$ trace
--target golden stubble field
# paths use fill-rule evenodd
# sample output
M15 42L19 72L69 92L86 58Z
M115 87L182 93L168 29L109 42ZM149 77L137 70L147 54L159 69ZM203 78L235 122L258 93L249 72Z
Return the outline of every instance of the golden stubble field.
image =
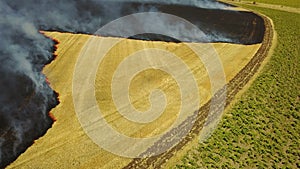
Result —
M55 108L51 112L57 120L44 136L39 139L30 147L15 161L8 168L88 168L121 168L127 165L131 159L118 156L106 151L102 149L89 138L83 130L76 115L73 103L72 92L72 88L74 68L83 46L89 39L91 35L76 34L53 32L45 32L46 35L59 41L58 48L56 52L57 58L50 64L45 67L43 72L47 77L52 88L59 93L60 104ZM122 39L107 55L103 61L99 66L95 81L95 93L98 106L102 108L105 120L117 131L123 134L131 137L140 138L154 136L163 133L172 126L178 115L178 110L180 106L180 93L177 82L167 73L158 69L149 69L141 72L131 79L129 90L129 98L133 106L140 111L145 111L150 107L149 96L152 90L159 89L165 93L167 102L166 108L161 116L154 121L146 124L134 123L122 117L118 112L111 98L110 79L119 63L129 55L139 50L150 48L155 48L171 52L177 55L180 59L185 60L195 77L199 89L200 105L205 104L211 97L210 90L211 86L207 72L203 64L194 53L189 50L185 43L175 43L144 41L136 40ZM249 62L259 48L261 44L251 45L242 45L223 43L212 43L222 62L227 83ZM95 37L107 43L112 43L120 40L119 38L101 37ZM191 46L197 46L205 52L204 44L198 43L192 43ZM159 100L153 100L152 104L158 104ZM148 62L153 62L150 58ZM186 72L182 72L183 77ZM124 70L126 77L126 68ZM93 60L89 60L93 64Z

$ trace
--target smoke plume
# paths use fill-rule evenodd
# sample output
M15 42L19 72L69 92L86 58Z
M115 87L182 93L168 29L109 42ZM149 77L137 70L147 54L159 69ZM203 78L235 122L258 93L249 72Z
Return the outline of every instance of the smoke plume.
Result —
M201 8L218 9L224 9L228 7L229 6L222 3L212 0L123 0L124 3L124 1L129 2L136 2L151 3L168 4L172 4L181 5L197 7ZM115 1L123 1L121 0L112 0Z

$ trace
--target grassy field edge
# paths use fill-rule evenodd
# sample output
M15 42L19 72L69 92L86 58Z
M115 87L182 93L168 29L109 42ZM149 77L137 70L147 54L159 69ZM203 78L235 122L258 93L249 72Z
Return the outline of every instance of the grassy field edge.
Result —
M299 14L284 12L275 10L243 5L242 7L259 12L271 18L274 22L276 30L278 34L278 44L270 60L265 66L249 88L240 97L225 115L218 128L209 140L204 144L200 144L195 148L189 151L182 160L176 166L176 168L272 168L296 168L300 166L299 158L300 154L299 149L300 145L299 128L300 91L299 64L299 18Z
M210 100L196 112L198 112L198 116L193 127L188 135L183 139L182 139L180 143L168 151L158 156L142 159L135 159L128 165L123 168L149 168L150 165L153 168L169 167L169 164L173 163L174 157L177 158L183 155L178 155L186 151L186 147L190 147L194 145L199 139L199 134L202 129L205 118L202 117L209 112L210 108ZM236 95L249 81L255 74L261 66L262 61L266 58L271 47L272 42L273 38L273 30L271 22L267 17L261 16L265 20L266 30L264 39L261 46L255 55L248 63L227 85L227 90L221 89L215 94L216 98L221 98L217 96L226 95L227 97L226 102L226 106L231 102ZM217 110L221 108L220 105L214 109ZM208 133L212 129L210 126L208 129ZM173 131L183 130L181 129L177 129Z

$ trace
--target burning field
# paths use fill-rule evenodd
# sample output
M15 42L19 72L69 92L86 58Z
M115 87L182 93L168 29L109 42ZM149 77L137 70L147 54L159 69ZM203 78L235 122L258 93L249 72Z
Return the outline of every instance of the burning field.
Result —
M1 168L11 163L8 168L20 167L25 168L68 168L73 167L82 168L158 168L162 166L189 143L197 140L205 123L213 118L208 116L209 108L212 98L226 96L224 106L228 105L235 95L249 80L257 70L270 48L272 36L272 27L268 19L251 12L228 10L225 4L207 0L203 1L160 1L141 2L137 1L112 2L91 0L81 1L68 2L64 1L36 3L13 1L0 1L0 13L5 17L1 20L1 73L3 77L0 82L2 91L0 98L0 151ZM123 110L132 105L136 110L147 112L150 106L163 104L159 98L149 99L154 89L162 90L166 97L166 107L161 115L155 120L148 123L135 123L123 117L113 101L113 97L122 98L128 93L120 91L116 96L111 93L111 85L118 67L127 57L139 51L153 48L173 53L189 67L189 71L193 74L199 92L193 92L189 98L192 102L195 97L199 97L198 107L191 112L195 120L189 131L178 143L167 150L152 157L167 140L176 140L173 133L181 133L188 125L187 116L173 126L179 115L178 110L183 106L180 98L182 90L175 78L165 71L154 67L141 72L132 77L128 74L129 67L124 66L118 71L123 72L122 76L131 79L129 86L129 102L119 102ZM84 53L87 58L104 46L115 43L96 68L94 90L97 106L104 110L103 117L112 128L122 134L134 138L145 138L158 136L153 143L145 146L139 155L148 158L130 158L120 156L99 147L90 137L84 129L75 109L85 107L92 99L74 94L74 83L78 84L83 95L90 87L89 79L92 73L88 73L74 80L75 68L87 47L94 50ZM183 18L201 30L205 36L196 35L193 27L187 27L174 20L153 15L143 20L135 20L139 26L120 22L120 26L105 31L95 32L100 28L110 22L123 16L142 12L161 12ZM225 75L226 91L222 85L211 93L213 87L205 61L198 58L197 53L207 55L206 59L210 59L210 52L217 54L224 71L216 74L218 76ZM130 67L140 67L144 62L153 65L161 57L161 53L147 54ZM174 63L172 68L180 73L179 78L183 79L190 74ZM119 140L114 140L117 149L126 151L127 147ZM105 140L112 140L109 133L98 133ZM85 64L93 67L95 60L86 58ZM210 65L211 70L218 70L220 65ZM80 67L78 71L86 71L87 67ZM167 34L156 34L164 29ZM116 83L121 88L124 83ZM198 49L196 53L189 48ZM77 100L81 105L74 105ZM183 92L190 93L192 89ZM208 50L207 46L215 50ZM215 109L222 109L218 105Z

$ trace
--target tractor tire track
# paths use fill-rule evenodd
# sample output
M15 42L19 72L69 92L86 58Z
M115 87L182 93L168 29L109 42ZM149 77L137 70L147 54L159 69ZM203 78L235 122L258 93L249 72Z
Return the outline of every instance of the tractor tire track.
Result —
M140 155L143 156L151 156L151 151L153 155L153 153L158 152L162 144L170 144L180 138L174 137L175 133L185 137L175 146L164 153L156 156L144 158L135 158L126 166L122 169L145 168L160 168L179 150L185 145L192 140L198 136L203 126L208 115L209 111L215 112L221 108L221 106L214 107L210 108L210 100L191 116L181 123L178 127L174 128L168 132L159 140L152 146L148 148L149 149ZM273 33L274 35L273 27L271 21L267 17L260 15L263 18L265 26L264 39L263 37L262 45L254 56L248 63L227 85L224 91L225 87L221 89L213 96L217 99L223 97L219 97L226 95L226 102L225 107L227 107L232 101L236 95L250 80L253 76L258 70L264 60L267 56L270 49L272 45ZM184 136L186 129L192 118L196 119L194 124L192 128L188 134Z

